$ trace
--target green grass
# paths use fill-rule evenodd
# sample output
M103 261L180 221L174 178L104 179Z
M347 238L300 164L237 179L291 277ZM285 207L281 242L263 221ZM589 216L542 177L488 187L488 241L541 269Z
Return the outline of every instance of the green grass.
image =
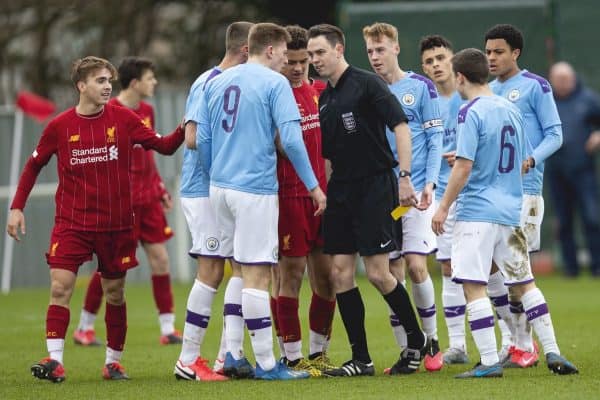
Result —
M123 363L132 379L126 382L103 382L100 375L104 357L104 348L83 348L74 346L70 337L78 319L84 288L79 286L72 300L73 308L65 355L66 383L58 384L36 380L30 376L29 368L32 363L45 356L44 323L48 290L16 290L9 295L0 297L0 360L2 367L0 378L0 399L92 399L96 398L135 399L280 399L284 398L325 399L438 398L442 399L521 398L584 399L597 398L600 387L600 376L595 362L600 350L597 333L600 329L600 281L587 278L566 281L558 276L537 280L549 303L561 351L578 366L581 372L578 376L553 376L542 363L536 368L525 370L507 370L503 379L461 381L453 379L454 374L464 371L464 366L448 366L438 373L421 372L410 376L391 377L383 375L382 370L397 360L398 352L388 322L387 309L381 296L364 280L358 280L367 308L367 334L377 373L375 378L313 379L297 382L268 382L238 381L218 383L181 382L174 379L172 370L179 353L179 346L158 346L158 325L149 285L129 285L127 289L129 328ZM204 356L213 360L218 346L222 316L222 290L213 307L213 315L203 349ZM347 339L340 318L336 315L333 339L329 353L334 362L342 362L349 358ZM176 285L177 326L182 327L189 285ZM442 313L438 312L441 347L448 345ZM301 304L301 314L305 330L308 293L304 287ZM475 347L469 337L470 356L473 361L477 358ZM105 337L103 322L98 320L97 331L101 337ZM442 289L438 275L433 279L438 293ZM250 355L249 341L246 337L246 347Z

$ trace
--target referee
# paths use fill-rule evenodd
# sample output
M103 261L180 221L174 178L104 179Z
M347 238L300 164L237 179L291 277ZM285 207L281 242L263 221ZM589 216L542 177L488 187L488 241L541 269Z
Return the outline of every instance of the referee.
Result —
M411 373L416 371L424 354L425 337L420 328L406 290L389 271L389 252L396 249L395 236L395 224L389 213L399 204L416 206L417 200L410 178L411 142L407 119L399 103L382 79L372 73L350 66L344 58L345 41L343 32L336 26L321 24L309 28L308 53L312 64L320 76L329 81L319 100L319 112L322 135L323 156L331 162L332 173L328 186L327 207L324 214L324 252L333 256L332 277L339 309L352 350L352 358L339 368L325 371L325 375L338 376L373 375L374 367L369 354L364 323L365 317L364 304L354 279L357 251L363 258L368 279L379 290L390 307L398 316L407 333L408 345L393 368L395 373ZM395 160L387 140L385 130L386 125L395 133L399 160ZM400 165L400 179L396 180L393 168Z

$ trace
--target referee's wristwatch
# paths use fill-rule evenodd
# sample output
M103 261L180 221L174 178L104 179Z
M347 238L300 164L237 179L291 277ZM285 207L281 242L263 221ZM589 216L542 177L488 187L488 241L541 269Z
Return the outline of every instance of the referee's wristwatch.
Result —
M400 170L399 173L399 177L402 178L407 177L411 177L411 172L409 171L404 170Z

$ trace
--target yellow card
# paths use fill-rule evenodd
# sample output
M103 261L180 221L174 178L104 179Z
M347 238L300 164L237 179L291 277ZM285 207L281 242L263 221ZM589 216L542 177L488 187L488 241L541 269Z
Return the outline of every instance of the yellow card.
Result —
M391 215L394 220L398 220L399 219L407 212L411 209L411 206L397 206L391 213Z

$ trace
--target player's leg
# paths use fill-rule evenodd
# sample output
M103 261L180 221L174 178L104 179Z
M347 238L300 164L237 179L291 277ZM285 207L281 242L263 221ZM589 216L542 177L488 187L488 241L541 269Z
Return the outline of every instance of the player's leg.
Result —
M136 207L136 218L139 222L138 238L142 245L147 257L151 272L152 289L153 297L157 308L161 335L160 344L178 344L182 341L180 332L175 329L175 322L174 303L170 279L170 266L169 257L165 242L174 235L166 220L161 203L158 201L143 207Z
M528 320L541 343L550 371L560 374L570 374L578 372L577 368L560 354L556 339L552 321L545 298L540 290L536 287L531 270L524 232L519 228L503 227L501 246L498 246L494 255L494 259L506 278L506 283L511 286L511 291L521 302ZM523 356L520 361L525 367L533 362L535 353Z
M495 263L492 263L492 267L488 283L487 291L496 312L497 319L502 339L501 347L499 353L499 357L504 367L511 367L515 366L510 362L511 357L514 352L513 343L513 339L516 334L516 323L509 300L509 292L502 274L497 267Z
M467 316L474 341L481 357L481 362L472 369L457 376L457 378L484 377L493 377L502 376L503 370L498 357L494 327L494 316L492 306L486 291L486 286L490 271L496 238L498 225L489 223L457 221L455 225L452 240L452 277L454 281L462 283L467 305Z
M331 256L324 254L321 245L312 249L308 257L308 276L312 291L312 296L309 308L309 359L312 365L321 371L324 371L333 367L326 353L332 333L332 326L336 305L335 294L331 277L331 267L332 263Z
M129 379L121 363L126 336L127 328L127 318L125 298L124 294L125 278L124 274L103 274L102 284L106 300L106 308L105 319L107 335L107 343L105 361L103 371L103 378L109 380L114 380Z
M204 197L197 198L182 198L182 206L192 238L192 247L188 253L197 260L197 271L194 283L189 293L186 308L186 318L184 326L181 351L173 372L177 379L208 381L224 380L224 376L218 375L207 366L207 360L201 357L201 347L209 324L214 296L223 278L225 248L215 222L215 218L208 198Z
M46 342L48 353L48 357L31 366L31 371L34 376L40 379L47 379L58 383L65 380L65 371L63 365L64 342L70 318L69 304L74 288L76 277L77 265L67 270L60 267L50 266L50 279L51 283L50 292L50 303L47 310L46 317Z
M425 210L411 209L402 218L403 235L402 240L402 253L405 259L408 274L411 278L413 299L420 318L423 330L427 336L427 350L424 362L425 368L430 371L436 371L441 369L443 365L443 356L439 348L439 342L437 334L437 325L434 288L427 266L427 256L437 250L437 242L436 237L431 228L431 220L436 207L435 201ZM421 197L419 192L416 197Z
M232 275L229 280L226 287L224 297L224 323L225 351L222 356L223 362L223 367L225 367L225 361L229 356L229 360L244 364L248 374L253 373L253 370L245 358L243 347L244 333L244 320L242 310L242 294L243 284L242 273L240 264L231 259L229 260L232 270Z
M81 312L78 326L73 335L73 337L75 344L86 346L98 346L103 345L101 341L97 339L94 327L95 321L103 299L103 292L101 282L101 274L96 271L91 275L84 299L84 304Z
M278 301L280 286L280 269L278 264L271 269L270 301L271 314L280 355L280 359L285 359L286 352L285 350L283 336L281 332L281 327L279 322L278 307Z
M405 261L401 255L401 250L396 250L390 253L390 271L392 274L403 287L406 288L405 271ZM388 306L390 324L397 344L401 353L407 346L407 340L405 331L394 311ZM401 222L399 226L401 229Z

